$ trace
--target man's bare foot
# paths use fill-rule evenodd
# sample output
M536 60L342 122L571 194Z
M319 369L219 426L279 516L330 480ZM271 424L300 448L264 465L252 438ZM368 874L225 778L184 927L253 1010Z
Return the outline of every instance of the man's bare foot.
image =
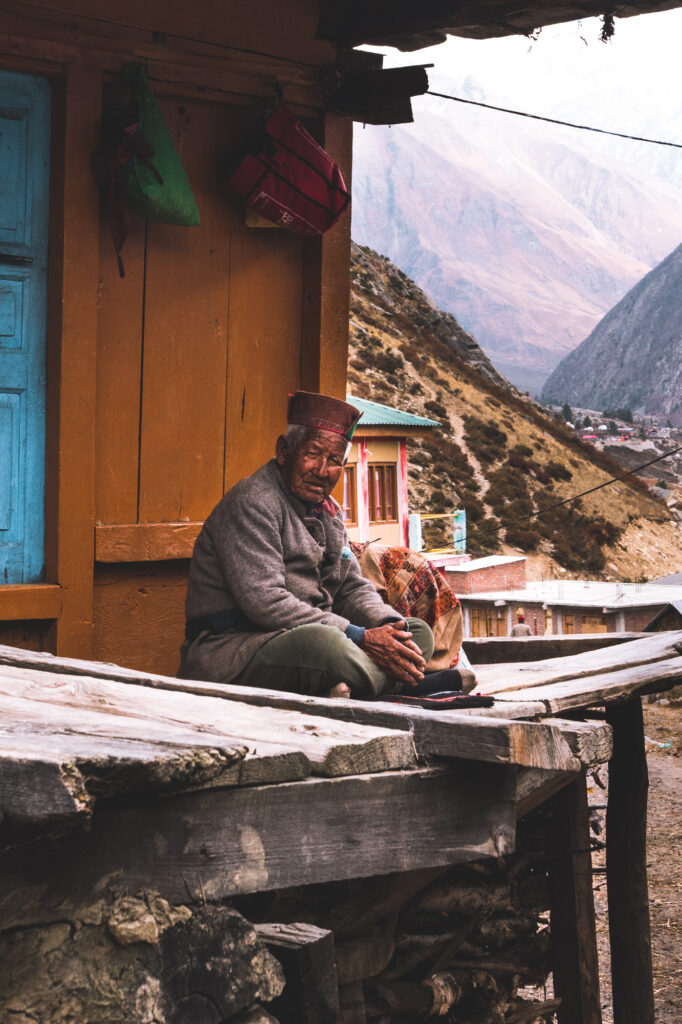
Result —
M333 687L329 692L327 696L330 698L350 698L351 692L349 686L342 682Z

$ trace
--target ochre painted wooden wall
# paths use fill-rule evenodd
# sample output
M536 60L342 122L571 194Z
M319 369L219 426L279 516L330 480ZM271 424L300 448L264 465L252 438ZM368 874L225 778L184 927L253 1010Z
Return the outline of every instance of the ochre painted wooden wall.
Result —
M279 81L286 100L333 154L350 179L351 125L347 120L324 112L317 82L318 67L334 59L333 49L313 38L318 6L314 0L264 0L255 16L248 0L199 0L191 5L175 0L143 4L126 0L38 0L29 7L20 0L0 0L0 67L45 75L52 82L54 103L48 325L47 585L42 588L0 588L0 640L172 674L177 667L188 559L201 522L228 487L269 458L284 421L287 392L301 386L344 396L349 280L350 214L321 239L305 242L282 231L246 228L241 206L227 195L222 180L229 157L238 149ZM202 227L184 228L135 221L123 251L125 278L119 278L107 221L101 213L88 159L97 141L102 88L127 60L143 61L201 209Z

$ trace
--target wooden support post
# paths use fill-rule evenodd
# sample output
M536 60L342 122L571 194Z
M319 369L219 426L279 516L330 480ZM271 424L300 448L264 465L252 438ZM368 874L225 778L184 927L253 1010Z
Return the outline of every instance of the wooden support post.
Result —
M558 1013L558 1024L601 1024L598 963L590 849L589 816L585 775L582 774L553 797L548 805L547 848L550 884L552 949L554 992L562 1001Z
M286 982L285 991L268 1007L281 1024L335 1024L339 1011L339 1001L333 932L313 925L304 923L282 924L264 924L256 925L257 934L280 963L284 971Z
M606 857L614 1024L654 1024L654 1009L646 853L647 796L648 783L641 700L637 698L621 704L607 705L607 720L613 727L614 750L609 769L609 786L606 824L607 844Z

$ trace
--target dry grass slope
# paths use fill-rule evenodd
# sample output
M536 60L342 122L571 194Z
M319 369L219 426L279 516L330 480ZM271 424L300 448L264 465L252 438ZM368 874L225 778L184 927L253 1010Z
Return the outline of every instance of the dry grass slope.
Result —
M354 394L437 420L442 425L427 438L410 443L410 507L412 511L439 512L466 507L469 526L469 550L475 554L523 551L533 558L535 571L554 573L561 567L567 575L639 580L663 574L680 550L680 532L667 510L636 477L627 479L554 511L513 525L514 521L621 474L622 468L578 439L562 423L505 381L495 370L477 344L450 315L439 311L418 287L385 258L367 248L354 246L351 270L352 286L350 332L349 390ZM637 557L630 559L625 540L637 537ZM434 546L440 539L435 533L426 540Z

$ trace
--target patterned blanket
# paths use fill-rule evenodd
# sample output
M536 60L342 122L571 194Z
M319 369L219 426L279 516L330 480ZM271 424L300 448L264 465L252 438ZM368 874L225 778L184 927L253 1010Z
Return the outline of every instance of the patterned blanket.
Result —
M402 615L418 617L427 623L434 631L435 645L434 654L427 666L428 672L456 666L459 660L463 632L461 606L441 570L432 565L423 555L404 547L388 547L369 542L365 544L355 543L351 545L359 561L362 574L373 583L383 598Z

